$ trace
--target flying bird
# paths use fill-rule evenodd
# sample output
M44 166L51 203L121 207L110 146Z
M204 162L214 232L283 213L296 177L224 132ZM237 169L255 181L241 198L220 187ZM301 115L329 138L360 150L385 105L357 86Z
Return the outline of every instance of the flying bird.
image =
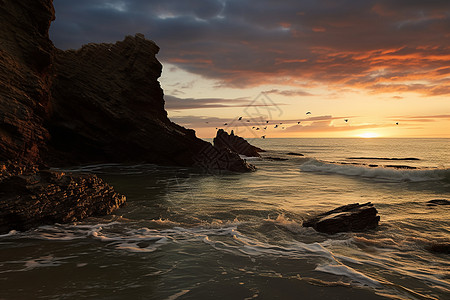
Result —
M279 125L275 125L274 128L277 128L278 126Z
M310 115L311 113L309 110L307 113L306 111L306 115Z
M399 122L394 123L397 125L399 125Z
M345 122L348 122L348 119L344 119Z
M242 120L242 117L239 117L238 119L239 121Z
M228 123L224 123L224 125L228 125Z
M297 124L300 124L302 122L298 121Z
M256 130L259 130L261 128L257 127Z
M264 135L260 137L263 139L265 139L266 136Z
M268 121L267 119L266 124L270 122Z

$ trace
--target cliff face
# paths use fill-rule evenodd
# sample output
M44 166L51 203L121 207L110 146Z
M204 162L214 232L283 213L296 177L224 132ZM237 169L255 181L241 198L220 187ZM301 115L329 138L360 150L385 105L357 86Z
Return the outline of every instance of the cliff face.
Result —
M50 101L51 65L53 46L48 36L48 30L51 22L54 18L54 13L52 1L46 0L32 0L14 1L0 0L0 115L0 160L16 159L26 163L35 162L39 159L39 153L41 149L45 148L45 144L49 137L47 129L43 127L43 122L46 117L46 110Z
M114 44L89 44L76 51L55 51L54 71L55 75L52 88L52 100L50 108L50 117L46 124L51 136L48 151L45 155L45 160L54 164L112 161L119 162L143 161L181 165L193 165L192 157L204 146L204 142L195 137L194 131L188 130L173 123L168 118L164 107L163 92L158 81L163 68L155 56L160 49L151 41L145 39L143 35L138 34L134 37L128 36L125 40Z
M155 56L159 50L157 45L140 34L126 37L123 41L112 44L89 44L78 50L61 51L55 48L48 37L48 29L54 17L52 0L26 0L22 1L0 0L0 111L0 161L14 160L27 164L36 163L53 166L108 162L144 162L189 166L195 165L229 169L235 171L248 171L253 169L239 158L219 150L195 136L195 132L172 123L168 118L164 106L163 92L158 81L162 68ZM216 162L217 157L231 159L231 162ZM203 154L217 152L213 158Z
M114 189L94 175L73 175L45 170L45 165L56 166L108 162L144 162L201 167L206 170L250 171L255 169L229 149L219 149L196 137L194 132L170 122L164 109L163 92L158 81L162 67L155 56L160 48L140 34L115 44L89 44L76 51L62 51L55 48L49 38L48 30L54 15L52 0L0 0L0 234L13 229L25 230L36 226L57 222L74 222L93 215L109 214L123 204L126 197L116 194Z

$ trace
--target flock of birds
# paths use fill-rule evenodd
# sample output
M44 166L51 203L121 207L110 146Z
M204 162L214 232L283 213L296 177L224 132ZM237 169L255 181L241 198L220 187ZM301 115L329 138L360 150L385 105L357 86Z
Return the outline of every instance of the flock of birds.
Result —
M263 130L267 130L268 126L269 125L267 125L263 127L252 126L252 128L250 129L257 131L262 129ZM273 128L275 129L280 128L280 125L284 124L281 122L276 124L275 124ZM241 116L236 120L241 121L243 121L243 117ZM344 119L344 123L348 123L349 119ZM307 114L305 115L311 115L311 112L309 111L305 113ZM266 120L264 124L269 124L269 120ZM264 139L266 138L266 135L262 135L261 138ZM297 125L301 125L301 121L299 121L298 120ZM227 127L228 123L227 123L222 124ZM246 120L246 122L250 122L252 120L248 119L250 120ZM282 126L281 129L285 129L285 126ZM394 124L399 125L399 121ZM217 130L218 128L219 127L214 128ZM208 123L210 122L206 122L204 123Z

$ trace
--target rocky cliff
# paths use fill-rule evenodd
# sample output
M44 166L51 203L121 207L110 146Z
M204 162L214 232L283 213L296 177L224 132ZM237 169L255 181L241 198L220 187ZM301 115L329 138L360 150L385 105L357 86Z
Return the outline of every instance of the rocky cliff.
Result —
M115 193L113 188L94 175L73 175L47 171L45 166L57 166L109 162L140 162L201 167L205 170L217 169L243 172L255 169L240 158L239 155L226 149L219 149L196 137L194 131L183 128L170 121L164 108L163 92L158 81L162 68L155 56L159 50L157 45L140 34L126 37L123 41L112 44L88 44L77 50L62 51L55 48L49 38L48 33L51 21L55 18L52 0L0 0L0 233L13 229L25 229L53 222L66 222L80 220L88 216L109 213L124 203L125 198Z
M48 131L43 125L50 100L50 90L52 73L51 68L52 57L54 48L48 36L48 31L51 22L54 18L54 13L52 1L46 0L38 0L14 1L0 0L0 150L0 160L16 159L26 163L33 163L39 160L41 148L43 149L49 137Z
M210 144L196 137L194 131L183 128L170 121L164 108L163 92L158 81L162 68L155 56L159 50L157 45L140 34L126 37L123 41L112 44L88 44L77 50L62 51L54 48L48 36L48 29L55 16L51 0L26 0L22 1L0 0L1 25L0 36L2 42L0 48L0 161L17 160L23 163L35 163L53 166L108 162L144 162L187 166L206 165L224 168L231 166L233 171L248 171L253 169L238 157L228 155L220 149L212 149ZM222 156L234 160L226 164L218 164L202 154L220 151Z

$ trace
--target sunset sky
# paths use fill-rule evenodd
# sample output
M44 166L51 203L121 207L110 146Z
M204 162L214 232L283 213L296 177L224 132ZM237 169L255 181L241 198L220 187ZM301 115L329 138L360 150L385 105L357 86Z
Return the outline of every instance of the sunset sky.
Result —
M186 127L195 129L200 137L214 137L217 128L229 128L243 136L290 137L450 137L450 0L260 0L193 0L189 1L163 0L159 1L137 0L54 0L56 19L52 25L50 34L55 46L64 49L76 49L88 42L114 42L139 32L155 42L161 48L157 57L164 66L160 81L165 93L166 107L171 120Z

